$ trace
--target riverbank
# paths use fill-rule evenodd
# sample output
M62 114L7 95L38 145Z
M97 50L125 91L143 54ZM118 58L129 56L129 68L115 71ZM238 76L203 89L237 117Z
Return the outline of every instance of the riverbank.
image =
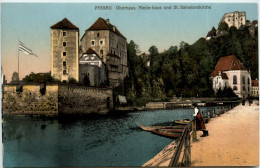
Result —
M212 118L206 126L209 131L209 136L205 137L199 137L202 135L202 131L197 132L197 137L198 141L194 142L191 142L191 166L246 166L259 165L259 108L258 101L254 101L254 102L250 107L247 102L246 106L239 105L233 109L227 112L216 118ZM173 141L168 145L164 149L151 159L142 166L168 166L170 162L177 144Z
M222 115L221 117L214 118L205 126L209 131L209 136L202 138L199 136L203 133L198 132L198 141L193 143L191 149L191 156L192 166L252 166L259 165L259 108L258 101L254 101L254 102L250 107L247 103L245 106L240 105Z

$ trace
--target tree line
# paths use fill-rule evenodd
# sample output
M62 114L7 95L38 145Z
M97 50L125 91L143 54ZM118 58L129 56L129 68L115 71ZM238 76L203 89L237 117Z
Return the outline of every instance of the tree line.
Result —
M209 77L211 73L214 69L220 57L231 55L235 55L243 64L250 71L252 79L258 78L258 32L256 27L254 32L250 31L250 26L244 26L239 29L233 26L229 28L226 23L222 23L218 28L218 30L222 35L208 40L201 38L191 45L185 42L181 42L178 46L171 46L167 51L159 52L157 46L150 46L148 54L140 53L139 46L132 39L128 44L127 48L128 60L129 74L121 85L115 89L115 95L125 95L128 101L128 104L135 105L143 105L149 101L159 101L171 99L173 96L180 97L213 97L215 96L222 97L225 92L221 91L215 95L212 87L212 83Z

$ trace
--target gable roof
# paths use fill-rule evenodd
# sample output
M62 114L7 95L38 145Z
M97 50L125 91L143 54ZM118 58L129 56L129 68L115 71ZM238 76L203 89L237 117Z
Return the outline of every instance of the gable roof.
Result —
M52 29L69 29L78 30L80 29L73 24L66 18L63 19L63 20L57 23L50 27Z
M209 31L206 37L211 37L216 36L216 30L214 26L213 26L211 30L212 31Z
M89 30L109 30L115 33L125 39L126 39L120 32L117 28L117 27L109 23L109 20L104 20L103 18L99 17L93 25L88 29L87 28L87 32Z
M218 75L219 71L223 71L236 70L247 70L244 66L235 55L228 55L230 56L225 56L220 58L214 70L211 74L212 75L209 75L214 77Z
M87 51L80 56L79 61L84 61L86 60L82 57L86 54L89 56L91 54L93 54L97 57L93 58L95 59L90 61L95 61L99 60L103 61L102 60L98 54L91 48L90 47Z

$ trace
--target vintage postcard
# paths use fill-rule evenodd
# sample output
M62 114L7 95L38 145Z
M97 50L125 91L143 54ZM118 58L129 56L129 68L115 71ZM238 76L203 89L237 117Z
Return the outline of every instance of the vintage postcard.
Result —
M235 166L259 166L259 84L258 1L225 3L187 2L75 2L21 2L1 2L1 89L2 141L2 167L143 167L152 167Z

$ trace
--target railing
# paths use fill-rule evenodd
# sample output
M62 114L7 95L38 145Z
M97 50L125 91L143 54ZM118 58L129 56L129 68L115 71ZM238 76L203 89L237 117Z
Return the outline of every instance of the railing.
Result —
M190 167L191 165L191 149L190 142L191 136L193 141L197 141L196 124L196 117L194 117L192 121L187 124L186 127L185 127L181 137L177 140L177 146L175 150L172 158L169 165L171 167L181 166Z
M169 167L179 167L183 166L186 167L190 167L191 165L191 149L190 140L192 136L192 142L197 141L196 121L196 117L194 117L186 126L181 136L177 141L177 147L175 148L173 156L170 162ZM207 109L203 111L202 112L203 116L207 123L211 118L212 118L216 117L235 107L235 106L239 104L240 103L232 103L227 105L220 107L222 108L217 109L211 108L213 109Z

